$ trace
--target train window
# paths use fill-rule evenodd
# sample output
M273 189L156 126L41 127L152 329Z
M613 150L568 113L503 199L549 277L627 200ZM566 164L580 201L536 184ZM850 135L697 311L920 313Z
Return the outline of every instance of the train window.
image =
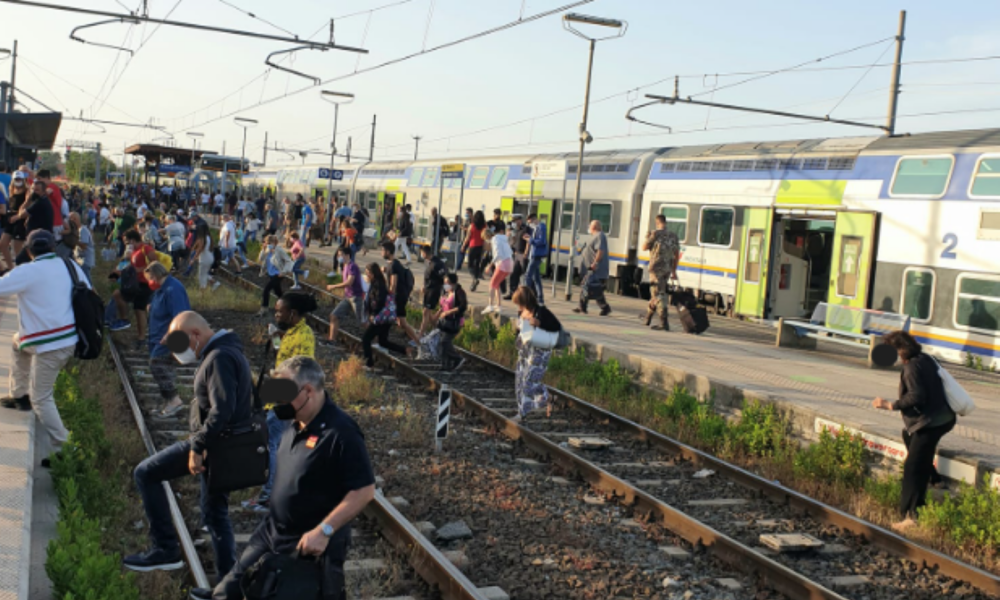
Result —
M688 207L684 206L661 206L660 213L666 220L666 229L673 232L677 235L679 241L682 243L686 242L686 234L688 214Z
M897 196L941 197L946 190L954 162L954 158L950 156L944 157L928 157L900 158L890 188L890 195Z
M932 270L919 268L908 268L904 271L903 280L903 287L901 299L901 312L914 320L926 322L931 319L935 289L935 274Z
M956 326L972 329L977 329L992 332L1000 330L1000 278L991 278L981 275L963 274L958 277L957 287L958 293L956 299L955 320Z
M598 203L592 202L589 206L589 221L597 220L601 223L603 232L610 235L612 222L612 205L609 203Z
M419 187L423 177L424 168L414 168L411 172L410 178L408 184L409 187Z
M482 188L486 182L489 171L489 167L482 166L474 168L469 184L469 188Z
M731 247L735 215L735 211L731 208L716 208L702 207L701 222L699 230L699 241L701 245L706 246Z
M744 281L750 283L759 283L763 260L765 231L760 229L754 229L748 231L747 244L747 251L744 277Z
M437 180L437 169L431 168L426 169L422 183L422 187L433 187Z
M506 186L508 175L508 169L505 167L496 167L493 171L489 185L490 188L503 188Z
M561 228L568 231L572 229L573 209L573 203L564 203L562 207L561 218Z
M841 243L839 274L837 278L837 295L841 297L855 298L858 292L860 267L863 243L863 238L851 236L843 236Z
M969 195L973 197L1000 197L1000 157L983 157L979 161L970 190Z

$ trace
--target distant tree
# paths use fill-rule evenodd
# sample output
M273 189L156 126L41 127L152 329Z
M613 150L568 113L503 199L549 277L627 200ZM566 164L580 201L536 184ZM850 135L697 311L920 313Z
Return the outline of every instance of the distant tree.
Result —
M67 178L73 181L85 183L93 183L95 174L94 152L90 151L81 152L75 151L67 152L66 169ZM117 165L103 156L101 158L101 174L102 180L106 178L107 173L118 170Z
M46 169L53 173L53 175L64 174L64 168L60 154L55 152L48 151L46 152L41 152L38 159L39 165L39 169Z

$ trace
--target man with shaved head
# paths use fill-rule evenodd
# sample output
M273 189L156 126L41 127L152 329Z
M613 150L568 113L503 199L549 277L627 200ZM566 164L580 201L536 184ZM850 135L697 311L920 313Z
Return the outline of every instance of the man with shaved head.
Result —
M585 244L580 252L581 258L580 266L581 290L578 307L573 309L576 313L587 314L587 301L593 298L601 309L600 316L606 316L611 313L611 308L605 299L604 292L610 269L607 238L604 232L601 221L595 220L589 224L590 241Z
M209 493L205 465L205 457L211 453L211 446L228 428L251 421L253 409L253 389L250 365L243 352L243 347L237 335L227 330L213 330L204 317L194 311L185 311L174 317L161 344L167 345L179 363L186 365L198 364L193 386L195 398L191 404L189 419L192 435L188 440L175 443L141 462L135 470L135 479L150 526L151 549L124 558L124 566L135 571L171 570L183 568L180 545L171 519L168 501L162 482L179 478L187 474L200 475L202 520L211 535L218 574L221 579L234 565L236 561L234 536L228 514L228 493Z

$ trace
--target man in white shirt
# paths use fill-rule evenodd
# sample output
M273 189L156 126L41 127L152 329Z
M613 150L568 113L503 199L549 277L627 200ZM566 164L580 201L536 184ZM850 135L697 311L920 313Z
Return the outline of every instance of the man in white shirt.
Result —
M209 193L206 191L201 194L201 203L203 207L203 212L208 212L205 209L207 208L211 198Z
M237 245L236 227L231 215L226 214L222 216L222 224L219 241L219 245L221 257L221 263L227 266L231 257L235 265L238 275L242 276L242 268L239 260L235 256Z
M225 198L221 192L218 192L214 197L213 215L215 224L218 227L220 223L220 218L223 212L223 207Z
M140 200L140 203L137 210L137 218L140 220L144 219L145 215L148 210L148 206L144 200Z
M98 218L98 228L99 239L105 241L112 229L112 215L106 204L100 204L100 210Z
M68 268L76 269L78 280L90 287L89 281L80 267L73 261L64 261L55 254L56 240L51 231L35 230L28 235L25 248L32 261L16 267L0 280L0 297L17 296L19 325L14 340L13 364L10 375L11 396L0 399L0 404L5 408L34 411L48 437L54 452L58 452L68 436L53 397L54 386L59 372L73 355L78 339L71 297L72 281ZM49 458L42 460L42 467L49 468Z

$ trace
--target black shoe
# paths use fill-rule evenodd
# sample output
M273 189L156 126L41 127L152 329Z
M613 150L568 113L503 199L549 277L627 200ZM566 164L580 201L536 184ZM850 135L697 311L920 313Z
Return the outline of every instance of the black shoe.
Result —
M176 570L184 567L184 562L181 557L179 552L170 553L158 548L153 548L144 552L127 556L123 560L123 565L127 568L134 571L145 572L157 570Z
M10 396L0 399L0 406L11 409L18 409L24 411L30 411L32 408L29 395L25 395L20 397L10 397Z
M508 301L512 300L513 296L509 294L502 296L503 300L508 300Z
M612 310L609 305L600 311L600 316L605 316L609 315L612 311Z
M192 588L189 592L189 598L192 600L212 600L213 593L213 589L203 588Z
M578 307L573 309L573 312L579 314L587 314L587 310L582 307Z
M479 283L479 279L475 279L472 283L470 287L470 291L475 292L477 288Z

